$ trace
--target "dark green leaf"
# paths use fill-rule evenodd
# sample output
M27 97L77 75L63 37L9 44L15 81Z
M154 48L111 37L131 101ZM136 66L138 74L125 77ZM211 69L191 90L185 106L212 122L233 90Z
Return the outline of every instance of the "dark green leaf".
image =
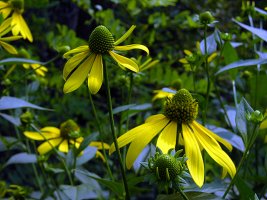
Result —
M258 198L256 194L255 193L247 183L238 176L237 175L235 183L237 188L238 188L240 195L240 199L245 200L256 200Z

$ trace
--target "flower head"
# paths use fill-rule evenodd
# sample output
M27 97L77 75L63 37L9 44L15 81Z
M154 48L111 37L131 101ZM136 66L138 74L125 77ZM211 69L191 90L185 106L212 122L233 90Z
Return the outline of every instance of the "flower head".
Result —
M236 169L234 164L230 158L222 149L219 143L223 144L228 150L232 150L232 145L200 124L195 120L198 113L198 103L186 89L180 89L173 97L168 99L165 105L164 114L153 115L148 118L145 123L134 128L124 134L118 138L118 144L120 148L130 143L130 145L126 157L126 165L129 170L134 162L145 146L157 135L159 135L156 146L160 148L163 153L167 153L170 149L174 149L176 145L177 137L184 141L185 150L185 154L188 159L186 162L191 175L196 184L200 187L203 185L204 179L204 164L201 152L204 148L214 161L223 167L223 178L228 172L232 178L236 174ZM111 144L110 153L114 152L115 150L114 144Z
M64 85L63 91L67 93L71 92L79 88L86 78L88 77L88 88L92 94L96 94L101 87L103 80L103 63L102 59L103 55L109 55L119 64L117 65L123 69L127 68L132 71L137 72L139 71L138 65L132 60L116 53L116 51L125 51L133 49L140 49L146 51L148 54L149 52L148 48L143 45L138 44L134 44L122 46L117 46L122 42L131 34L135 27L133 26L119 39L116 42L108 29L104 26L100 25L94 29L89 38L88 45L81 46L71 50L64 54L64 58L69 58L64 67L63 72L63 77L66 81Z
M12 54L17 54L17 51L14 46L13 46L9 44L8 43L8 42L17 40L21 38L21 36L12 36L2 37L5 35L11 30L11 19L8 19L4 21L0 26L0 46L1 46L8 52ZM1 1L0 3L1 5Z
M22 16L22 15L24 11L24 0L10 0L6 2L0 1L0 15L1 13L4 19L8 17L11 13L11 20L12 32L14 36L21 34L24 39L28 39L31 43L33 40L32 35L30 29L29 29L27 24Z
M45 154L49 152L54 148L58 147L58 150L62 152L67 153L71 148L73 146L78 149L83 141L84 138L81 135L79 126L72 120L67 120L60 125L60 128L54 127L45 127L41 129L40 128L40 132L25 131L24 134L27 137L33 140L44 141L37 149L37 150L41 155ZM93 141L89 143L89 146L98 147L96 148L100 150L103 149L109 149L109 145L105 143L103 143L103 148L101 142ZM105 162L104 157L100 151L96 151L96 157L100 157Z

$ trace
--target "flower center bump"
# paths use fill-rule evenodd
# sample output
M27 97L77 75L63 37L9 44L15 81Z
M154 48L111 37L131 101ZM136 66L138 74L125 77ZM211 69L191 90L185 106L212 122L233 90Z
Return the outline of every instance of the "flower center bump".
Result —
M111 33L105 26L101 25L99 26L98 26L94 29L89 38L89 46L92 51L93 52L97 54L103 54L114 49L114 39Z
M179 161L178 161L173 157L167 154L163 154L159 156L155 162L154 169L154 170L158 170L158 175L161 180L165 180L170 181L168 180L173 180L177 177L176 176L180 174L182 170L180 165Z
M70 119L64 122L60 125L60 133L62 138L73 139L79 138L80 136L80 130L79 126L72 120Z
M188 90L184 89L180 89L171 99L167 98L166 104L164 110L164 115L168 118L173 121L175 121L180 124L182 123L186 123L186 124L190 123L194 120L196 119L198 112L198 104L196 100L191 95Z

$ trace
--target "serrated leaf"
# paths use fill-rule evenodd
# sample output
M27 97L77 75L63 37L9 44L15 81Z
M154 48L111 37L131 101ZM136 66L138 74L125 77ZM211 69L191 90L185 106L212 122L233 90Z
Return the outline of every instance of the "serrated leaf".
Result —
M258 36L260 38L265 41L267 41L267 31L263 29L252 27L237 21L234 18L233 21L243 28Z
M23 153L19 153L14 155L5 163L5 166L12 164L22 164L35 163L37 162L37 158L35 154Z
M223 72L229 71L230 70L239 68L243 67L254 66L260 64L265 64L267 63L267 59L265 59L259 58L261 59L256 59L240 60L230 64L223 67L215 73L215 77L216 76L222 73Z
M0 110L13 109L26 107L36 109L43 110L52 111L52 109L48 109L31 103L19 98L7 96L3 96L0 100Z

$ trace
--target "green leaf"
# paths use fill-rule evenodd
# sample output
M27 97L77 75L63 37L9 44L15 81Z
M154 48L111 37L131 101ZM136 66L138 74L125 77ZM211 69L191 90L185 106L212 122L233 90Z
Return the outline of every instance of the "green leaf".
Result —
M207 45L207 53L208 55L211 54L217 50L217 41L219 37L218 34L219 34L217 30L215 30L213 34L209 35L206 39ZM205 55L205 40L203 39L200 43L200 49L202 54Z
M37 158L35 154L23 153L19 153L14 155L5 163L5 166L12 164L22 164L35 163L37 162Z
M38 106L28 102L22 99L14 97L7 96L3 96L0 100L0 110L13 109L25 107L27 107L35 109L43 110L52 111L52 109L50 109Z
M3 118L11 123L16 126L20 126L21 125L20 118L16 117L14 117L10 115L4 113L0 113L0 116L3 117Z
M252 27L237 21L234 18L233 21L243 28L258 36L258 37L267 42L267 31L263 29Z
M219 200L223 199L213 194L198 192L188 192L184 194L189 198L187 199L194 200L198 200L202 199L209 200ZM158 195L156 200L182 200L185 198L179 193L175 193L177 194L163 195Z
M248 123L247 116L249 115L253 112L254 112L250 105L248 103L245 99L246 98L242 98L240 102L237 106L236 119L236 124L237 128L243 139L245 146L247 147L249 140L249 136L250 130L248 129L251 129L253 125L249 121Z
M258 199L257 195L253 191L245 181L238 176L236 178L235 184L240 194L240 199L247 200L247 199L250 200L256 200Z
M95 147L87 146L89 147L85 148L82 155L77 157L76 166L79 166L87 162L93 158L94 158L97 150L97 148Z
M36 60L21 58L8 58L6 59L0 60L0 65L7 64L12 64L23 63L38 64L44 65L48 64L45 62L41 62Z
M258 59L254 59L242 60L237 61L226 66L225 66L219 70L219 71L215 73L215 76L221 74L223 72L229 71L230 70L239 68L243 67L254 66L260 64L265 64L267 63L267 59L263 59L262 58Z

